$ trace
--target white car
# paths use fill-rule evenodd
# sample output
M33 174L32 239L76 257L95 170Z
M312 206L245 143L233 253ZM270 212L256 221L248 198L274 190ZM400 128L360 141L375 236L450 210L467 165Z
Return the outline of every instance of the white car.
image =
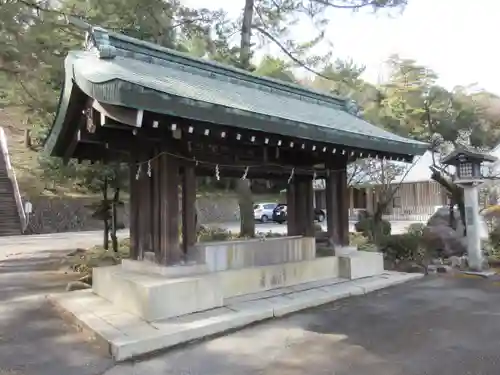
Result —
M254 219L259 221L263 223L265 223L272 219L274 209L276 208L277 204L278 203L266 202L264 203L259 203L254 205Z

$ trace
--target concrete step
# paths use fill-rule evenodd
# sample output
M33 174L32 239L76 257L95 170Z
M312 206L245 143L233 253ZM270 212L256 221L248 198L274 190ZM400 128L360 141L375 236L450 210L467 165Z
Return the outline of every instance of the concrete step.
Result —
M18 212L17 207L16 205L6 205L2 206L0 203L0 213L9 214L16 214L16 216Z
M21 228L19 227L16 228L14 227L10 228L0 228L0 236L4 237L5 236L17 236L22 234L21 232Z
M423 274L408 274L393 272L388 272L381 275L357 280L333 279L306 285L305 289L269 297L269 292L263 292L259 297L257 292L248 300L230 301L223 307L160 321L147 322L134 315L119 310L113 304L89 290L77 291L49 296L49 299L61 313L62 317L66 318L108 347L110 353L118 362L142 355L247 326L253 323L278 317L309 308L329 303L346 297L364 294L394 285L421 278Z

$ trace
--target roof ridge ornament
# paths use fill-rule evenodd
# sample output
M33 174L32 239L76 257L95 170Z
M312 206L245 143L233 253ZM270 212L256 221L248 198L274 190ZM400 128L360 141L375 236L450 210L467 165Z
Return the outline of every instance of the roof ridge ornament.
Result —
M109 35L107 30L101 27L91 25L84 20L71 16L67 16L66 22L80 29L86 30L85 36L84 47L85 50L94 52L101 59L114 59L117 55L116 48L111 43L109 39Z
M90 29L86 32L84 46L85 50L91 51L97 54L100 59L114 59L117 55L116 48L112 46L109 40L109 36L107 30L100 27L90 27Z
M362 118L362 110L358 103L353 99L346 98L345 101L345 105L344 105L346 112L357 117Z

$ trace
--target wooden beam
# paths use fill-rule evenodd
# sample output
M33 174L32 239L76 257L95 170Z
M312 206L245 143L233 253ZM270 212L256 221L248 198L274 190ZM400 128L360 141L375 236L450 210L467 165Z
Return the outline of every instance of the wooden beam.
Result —
M108 118L120 123L125 124L132 127L141 127L144 113L144 111L130 108L124 107L103 103L93 100L92 104L92 108L96 110L106 118ZM105 126L105 122L100 124Z
M360 158L375 157L376 154L381 158L385 157L408 162L412 160L413 156L404 154L387 153L378 151L346 146L341 144L334 144L290 137L286 137L280 134L267 133L260 131L256 131L249 129L178 118L171 116L148 112L144 113L143 129L154 128L159 132L166 131L171 131L171 125L175 124L177 129L182 130L182 137L200 137L206 140L210 138L212 142L219 139L240 144L263 146L279 146L281 150L302 150L307 153L315 152L319 158L323 159L333 154L338 156L343 155L349 157L353 161Z
M87 123L93 121L93 115L91 112L89 117L81 117L76 121L77 126L76 127L75 132L71 138L71 140L65 150L63 160L65 164L69 162L70 159L72 159L78 146L81 129L85 129Z
M119 107L95 102L91 108L96 114L100 108L105 118L105 123L101 126L95 127L95 136L81 133L80 142L111 144L116 148L126 150L132 141L132 137L136 136L144 141L159 144L181 143L185 145L189 143L203 150L215 146L231 154L238 153L239 159L258 160L266 162L276 161L283 164L308 165L331 163L336 159L346 159L350 161L365 157L377 155L381 157L410 159L409 155L397 155L350 147L282 136L278 134L272 134L233 127L194 121L156 114L145 111ZM199 153L194 152L193 156L201 157ZM69 155L72 149L68 149Z

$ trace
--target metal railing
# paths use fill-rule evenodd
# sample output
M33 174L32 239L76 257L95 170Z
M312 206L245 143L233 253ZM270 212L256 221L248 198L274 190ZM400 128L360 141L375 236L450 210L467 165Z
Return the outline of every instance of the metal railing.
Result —
M8 150L7 140L5 132L3 128L4 127L0 127L0 151L2 152L6 167L7 174L12 184L17 208L21 223L21 229L24 234L28 223L21 196L15 173L12 167Z

